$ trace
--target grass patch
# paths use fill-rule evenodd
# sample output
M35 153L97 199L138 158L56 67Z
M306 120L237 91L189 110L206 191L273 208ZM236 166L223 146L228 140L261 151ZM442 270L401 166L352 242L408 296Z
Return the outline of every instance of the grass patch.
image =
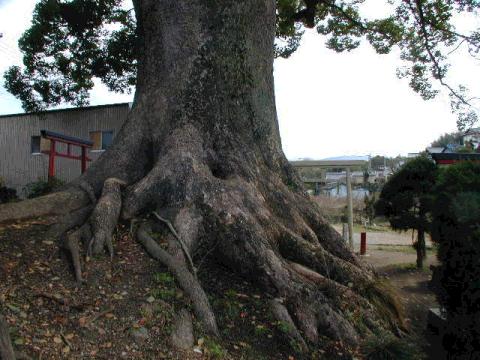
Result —
M154 274L154 281L164 286L173 286L175 282L174 278L171 274L164 272L158 272Z
M416 271L421 271L426 273L430 273L431 271L428 266L425 266L422 268L421 269L417 268L416 263L400 263L402 264L398 264L390 265L389 267L396 270L403 271L411 271L409 272Z
M426 359L423 353L416 347L411 339L399 339L391 335L384 336L371 336L366 342L363 347L362 352L366 360L417 360Z
M382 318L386 320L393 326L399 326L405 330L406 329L404 309L399 296L396 290L388 281L382 279L378 279L367 285L364 290L364 293L366 297L375 307L380 313Z
M410 254L416 254L416 250L410 245L371 245L371 248L375 250L391 252L398 252ZM433 247L428 247L426 248L427 252L427 256L429 254L434 254L437 250Z
M209 358L214 359L221 359L225 358L226 354L226 352L221 345L214 340L210 338L206 338L204 344L205 349L207 354Z

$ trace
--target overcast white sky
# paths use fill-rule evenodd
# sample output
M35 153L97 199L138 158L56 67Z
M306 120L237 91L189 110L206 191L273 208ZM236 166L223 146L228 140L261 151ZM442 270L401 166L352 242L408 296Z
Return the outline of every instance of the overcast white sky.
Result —
M275 84L277 108L284 151L289 159L308 157L318 159L331 156L381 154L392 156L420 151L441 134L455 130L456 118L451 113L446 93L431 101L425 102L408 87L407 80L398 80L394 72L399 64L398 54L378 55L366 45L348 54L337 54L324 47L324 39L311 30L305 34L301 48L289 59L278 59L275 63ZM21 57L16 45L17 39L29 25L35 0L0 0L0 31L4 36L0 41L0 72L3 82L3 73L8 66L21 63ZM455 58L453 79L465 82L471 87L479 81L480 65L468 59L466 55L460 55ZM102 85L93 90L91 101L92 105L129 101L133 97L109 93ZM22 112L20 103L2 88L0 92L0 114L5 114ZM383 11L378 5L372 5L369 10L373 13Z

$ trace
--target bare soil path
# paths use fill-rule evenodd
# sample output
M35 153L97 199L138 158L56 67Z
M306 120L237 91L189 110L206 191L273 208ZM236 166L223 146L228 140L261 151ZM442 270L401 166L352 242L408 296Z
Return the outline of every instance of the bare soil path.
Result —
M432 344L426 330L427 326L427 318L429 309L438 306L435 296L429 288L428 285L431 278L431 271L429 266L437 263L435 255L433 251L428 251L428 255L425 268L421 270L415 268L416 254L411 246L387 245L370 245L367 252L367 255L362 257L364 261L374 266L379 274L389 280L393 287L397 289L398 293L401 298L405 308L406 320L411 332L421 348L425 351L427 359L436 360L444 359L438 350L438 344Z

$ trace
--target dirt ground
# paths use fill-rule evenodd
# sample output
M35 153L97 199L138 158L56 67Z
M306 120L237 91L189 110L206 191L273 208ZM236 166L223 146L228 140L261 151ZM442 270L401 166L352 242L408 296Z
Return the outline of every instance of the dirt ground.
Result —
M35 359L232 359L276 359L294 360L305 358L295 353L295 344L290 344L284 324L273 319L269 310L268 299L253 285L223 269L205 262L198 273L215 313L221 334L219 340L203 336L199 324L195 321L195 346L184 352L174 348L171 341L174 318L181 308L191 309L191 305L177 285L168 270L149 258L129 234L128 227L120 228L115 235L114 244L116 254L112 262L106 257L92 259L83 267L88 283L79 285L75 282L69 258L56 241L46 237L48 221L33 221L0 227L0 307L9 325L15 349ZM351 359L350 354L357 354L358 349L346 351L340 343L322 338L322 344L307 359Z
M375 232L376 233L367 233L367 254L361 257L365 262L374 266L378 274L386 278L396 288L404 306L407 323L410 327L411 333L425 353L426 359L441 360L442 356L436 349L439 344L432 344L426 331L428 310L433 307L439 307L434 295L428 286L431 276L430 265L436 265L437 261L434 249L430 247L427 252L427 259L423 270L416 269L416 254L411 245L411 239L403 234ZM359 252L359 239L355 243L355 250ZM430 241L427 246L431 246Z
M105 258L93 259L84 266L89 283L79 286L74 280L69 258L53 239L46 239L47 221L33 221L0 227L0 306L9 324L15 348L36 359L253 359L299 359L289 345L281 325L270 317L267 302L259 289L227 272L205 264L199 275L205 286L222 332L220 341L197 335L195 348L188 351L176 350L170 343L174 315L181 309L191 306L167 270L148 257L136 242L131 239L128 228L120 228L115 235L116 255L112 263ZM436 302L426 286L430 276L429 271L417 271L408 265L415 262L415 254L405 246L369 245L368 255L362 258L377 268L378 273L389 278L404 300L411 329L421 337L421 331L425 326L426 310ZM324 342L321 352L312 354L312 359L348 359L339 344ZM196 335L201 333L196 327Z

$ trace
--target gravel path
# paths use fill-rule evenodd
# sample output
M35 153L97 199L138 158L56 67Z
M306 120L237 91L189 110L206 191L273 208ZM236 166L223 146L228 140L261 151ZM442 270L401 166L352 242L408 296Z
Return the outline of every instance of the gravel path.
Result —
M390 231L388 232L379 232L375 231L371 232L367 231L367 248L369 244L374 245L412 245L412 236L411 232L402 232L402 233ZM359 247L360 241L360 232L354 232L354 241L355 247ZM341 225L334 225L335 230L341 234L342 230ZM426 243L427 247L431 247L431 241L427 235Z

